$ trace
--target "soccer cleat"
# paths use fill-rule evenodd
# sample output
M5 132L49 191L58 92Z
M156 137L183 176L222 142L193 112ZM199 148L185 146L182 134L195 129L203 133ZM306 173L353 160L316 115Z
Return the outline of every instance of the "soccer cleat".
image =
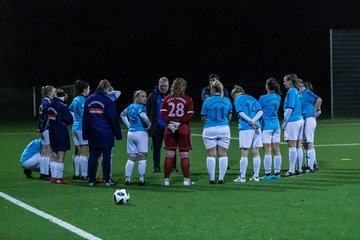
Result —
M219 184L224 184L224 180L222 179L220 179L216 182Z
M272 176L270 174L269 175L265 175L259 179L267 181L269 180L272 180Z
M192 182L189 178L184 178L183 185L186 186L194 185L196 183Z
M50 183L53 184L68 184L68 181L64 180L66 179L60 178L51 178L51 179Z
M314 171L314 169L312 169L309 167L308 166L305 170L306 173L313 173Z
M96 182L90 182L87 184L91 187L93 187L98 183Z
M81 175L80 180L87 181L88 179L88 177L86 176L82 176Z
M260 178L259 180L259 177L254 176L250 178L249 181L259 182Z
M284 177L291 177L295 176L295 173L293 173L289 171L285 173Z
M209 180L209 184L214 185L212 184L216 184L215 180Z
M245 178L241 178L240 176L238 177L235 179L234 178L234 182L239 183L245 183L246 181L246 179Z
M170 186L170 183L168 178L165 178L161 184L162 185L166 187Z
M125 177L125 179L124 184L127 185L131 185L131 182L130 177Z
M156 173L160 173L161 171L161 169L156 167L156 169L155 167L153 172Z
M73 180L80 180L81 178L81 177L77 175L73 175Z
M112 179L109 179L106 183L105 181L106 186L110 187L116 185L116 181L115 183Z
M50 183L55 184L57 180L57 178L51 178L50 181Z
M24 169L23 172L26 176L28 178L32 178L32 171L29 169Z
M277 180L281 179L280 173L277 173L273 175L272 174L271 178Z
M138 185L141 186L145 186L145 180L139 180Z
M303 173L302 169L301 171L297 170L295 171L295 175L302 175Z
M40 174L40 179L43 180L47 181L50 180L50 176L45 174Z

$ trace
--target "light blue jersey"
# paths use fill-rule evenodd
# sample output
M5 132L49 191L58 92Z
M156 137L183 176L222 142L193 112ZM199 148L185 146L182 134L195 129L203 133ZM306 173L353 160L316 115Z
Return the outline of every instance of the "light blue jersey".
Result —
M41 152L41 139L36 139L32 141L26 146L26 147L23 152L20 158L20 163L22 163L28 160L36 154Z
M83 95L77 95L73 100L70 106L69 107L70 111L73 112L74 116L74 120L72 128L74 130L82 130L83 111L84 110L85 98Z
M302 113L304 117L304 118L313 117L314 105L316 101L319 97L310 90L308 89L306 89L302 94L301 101Z
M145 129L144 129L140 115L141 111L142 112L146 113L146 107L142 104L136 102L132 104L130 104L127 108L127 116L130 124L129 129L130 132L143 131L145 131Z
M294 122L303 119L301 106L300 97L299 91L295 87L291 87L288 91L286 97L284 101L284 112L285 112L287 108L293 109L293 111L288 121L289 122Z
M229 125L228 118L229 113L232 113L232 105L230 99L226 97L221 98L219 95L214 95L214 96L206 98L202 106L201 115L206 117L204 125L204 128L219 126Z
M281 100L281 98L279 94L273 93L269 93L265 95L260 96L259 103L261 107L263 112L261 124L262 128L262 130L272 130L279 129L280 125L278 115L278 111L280 106Z
M241 118L239 114L242 112L248 116L249 118L253 118L257 113L258 111L262 110L260 105L258 101L253 97L249 95L245 94L241 94L241 95L236 98L235 97L234 103L236 112L239 118L239 122L238 127L239 130L245 130L254 129L254 127L250 125L249 125L247 121ZM259 126L260 126L259 120L255 123Z

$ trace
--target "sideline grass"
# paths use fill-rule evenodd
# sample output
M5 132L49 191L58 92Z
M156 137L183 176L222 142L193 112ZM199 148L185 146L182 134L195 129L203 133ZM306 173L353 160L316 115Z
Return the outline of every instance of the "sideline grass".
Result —
M188 187L181 186L181 173L174 173L171 177L171 188L165 188L159 185L163 174L152 174L152 160L150 151L147 173L147 184L144 188L134 185L125 187L131 194L130 205L118 206L113 203L112 194L116 188L108 188L102 185L92 188L80 181L73 181L68 185L54 185L38 180L38 174L34 173L34 179L26 179L18 163L19 156L26 144L37 135L30 132L35 128L30 124L8 124L4 127L0 126L0 190L30 205L70 223L103 239L290 239L360 239L360 210L359 206L360 196L360 146L318 147L317 154L321 169L313 174L267 182L237 184L232 181L239 173L239 163L240 153L237 140L232 140L229 155L231 169L227 173L224 185L209 185L205 161L205 152L201 137L192 137L194 148L191 152L191 175L196 185ZM0 198L0 239L82 239L76 235L61 228ZM360 143L360 124L349 124L345 121L319 121L316 135L316 144L353 143ZM126 159L125 140L116 143L113 161L113 175L115 180L121 181L116 187L123 188L122 182ZM65 177L70 179L73 173L71 159L73 149L66 155L65 170ZM284 172L288 168L287 145L281 145ZM202 124L196 121L192 126L192 132L199 134L202 130ZM232 122L232 137L237 137L236 123ZM247 178L252 176L252 162L250 157ZM136 176L136 167L132 176ZM346 161L340 159L352 159Z

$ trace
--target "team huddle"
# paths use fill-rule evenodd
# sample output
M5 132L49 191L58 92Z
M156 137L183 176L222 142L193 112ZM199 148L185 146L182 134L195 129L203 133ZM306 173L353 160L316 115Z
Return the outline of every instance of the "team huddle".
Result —
M119 116L116 110L115 101L121 95L121 91L115 91L108 80L101 80L95 92L90 95L90 85L78 79L75 83L76 95L69 107L66 103L67 96L63 90L48 86L42 88L43 97L39 110L38 132L42 137L29 143L19 160L26 176L32 178L32 171L40 171L40 179L47 180L54 184L65 184L69 182L63 178L65 153L70 149L70 136L66 127L72 123L72 134L75 147L73 158L74 172L73 179L87 181L90 187L102 182L109 186L116 185L111 176L112 156L115 140L121 140L120 118L128 129L127 138L127 149L128 159L125 165L125 185L133 184L133 169L137 161L138 167L138 185L145 185L149 139L151 136L153 148L154 173L161 172L160 163L160 153L163 140L165 151L163 187L170 186L170 176L176 167L176 153L178 149L183 177L183 185L187 186L195 184L190 177L190 165L189 152L192 148L190 128L190 122L194 114L194 106L192 98L186 94L187 82L182 78L175 78L170 87L168 78L162 77L155 89L148 97L144 90L136 90L133 95L133 103L126 107ZM204 123L202 136L207 154L206 163L210 184L223 184L228 167L228 151L231 139L229 123L233 116L233 105L238 119L239 143L241 154L239 163L240 175L233 182L244 183L248 164L248 156L251 150L253 158L253 176L248 180L253 181L280 179L282 159L280 149L281 129L284 129L284 137L289 147L289 170L283 176L287 177L314 171L317 167L314 139L317 118L321 113L321 98L312 91L312 85L299 79L295 74L289 74L284 77L284 87L288 89L284 102L284 118L281 126L278 114L281 102L281 92L279 83L273 78L268 79L265 84L266 94L257 99L245 93L242 87L235 85L229 94L215 73L209 76L209 85L203 89L201 96L203 102L201 110L201 119ZM261 158L259 148L264 148L264 175L260 177ZM98 164L102 158L102 177L98 173ZM217 158L219 167L218 178L215 177ZM305 154L305 168L302 167Z

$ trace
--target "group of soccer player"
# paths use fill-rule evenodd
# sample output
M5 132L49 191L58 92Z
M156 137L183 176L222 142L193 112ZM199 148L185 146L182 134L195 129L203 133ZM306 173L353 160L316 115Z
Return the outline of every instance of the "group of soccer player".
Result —
M231 136L229 123L233 115L233 105L238 119L240 158L240 175L233 182L245 183L248 160L248 156L251 150L253 157L253 176L248 180L257 182L263 180L280 179L282 157L280 151L281 128L284 130L284 137L289 147L289 169L284 176L293 176L305 172L313 172L316 167L316 156L314 146L314 137L316 125L316 119L320 114L321 98L312 92L311 84L303 81L294 74L289 74L284 77L284 87L288 89L284 102L284 119L281 127L278 114L281 101L280 85L274 77L266 80L265 88L267 93L258 100L247 94L242 87L235 85L231 92L232 103L229 95L216 73L209 76L209 85L202 92L203 104L201 110L201 119L204 123L202 137L207 152L206 161L210 184L223 184L228 166L228 152ZM105 87L99 89L91 96L94 101L88 101L90 88L88 83L78 80L75 84L76 96L70 106L65 111L65 96L62 90L57 90L51 86L43 87L43 100L40 107L39 131L42 135L42 150L39 162L41 179L49 179L49 171L46 165L54 157L56 164L51 167L51 183L66 184L62 176L65 151L70 149L66 126L73 121L68 116L71 112L74 121L72 130L75 148L73 159L74 167L74 179L88 180L90 186L96 186L95 176L100 155L108 161L103 167L110 170L103 172L105 183L109 186L116 184L111 178L111 162L113 143L99 149L98 139L94 138L88 142L89 135L97 135L93 131L109 131L110 138L122 139L118 134L119 120L94 130L97 124L104 124L106 111L106 107L115 109L114 101L120 96L120 91L114 91L109 82ZM191 142L190 121L194 114L194 105L191 97L186 95L187 81L182 78L177 78L171 84L170 93L162 99L160 99L158 113L165 125L163 133L165 149L164 173L163 186L170 186L170 176L173 168L176 151L179 151L184 186L195 184L190 178L190 167L189 152L192 148ZM145 185L145 178L149 136L148 131L153 124L149 118L149 113L146 107L147 95L144 90L136 90L133 95L133 102L122 111L120 117L128 129L127 140L127 149L128 159L125 166L125 185L132 184L132 173L136 160L138 163L139 185ZM261 156L258 151L262 146L264 150L264 165L265 175L260 177ZM93 98L95 93L105 95L112 100L101 103L101 98ZM215 179L216 165L216 157L219 163L219 172L217 180ZM303 150L305 150L306 169L303 169ZM164 77L159 80L159 84L168 80ZM23 165L25 175L30 174ZM58 107L51 106L56 100ZM82 122L86 114L86 123ZM91 107L84 107L92 104L96 104ZM90 158L88 162L89 149L90 147ZM91 173L89 178L88 168ZM87 129L85 134L83 127Z

